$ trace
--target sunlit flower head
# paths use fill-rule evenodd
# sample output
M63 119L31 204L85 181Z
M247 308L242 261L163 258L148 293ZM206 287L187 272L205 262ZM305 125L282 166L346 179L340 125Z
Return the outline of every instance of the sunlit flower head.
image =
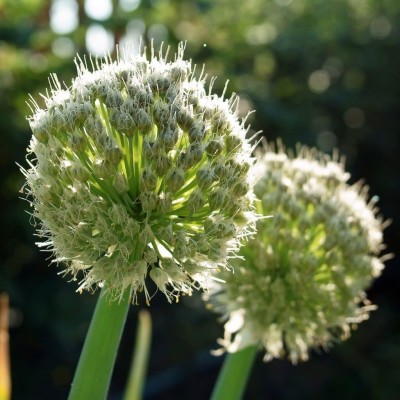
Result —
M113 62L109 59L101 61L77 61L78 75L70 87L63 87L53 75L50 94L44 96L45 108L32 101L32 115L28 118L33 133L28 156L30 168L23 171L27 180L25 191L34 209L32 215L40 222L39 235L43 240L39 245L53 252L57 263L65 264L65 273L80 281L79 291L104 285L113 298L121 298L125 290L129 290L135 303L139 292L143 292L147 303L151 297L148 287L149 280L172 301L182 294L190 294L193 288L206 288L214 271L229 268L228 260L239 248L241 238L252 232L252 194L248 171L254 160L250 157L252 148L246 136L245 120L239 120L237 113L238 97L225 99L211 93L212 83L206 89L204 73L196 75L190 62L183 60L183 44L172 62L167 60L167 55L155 54L152 48L149 60L145 51L132 56L126 51Z
M211 293L210 304L227 321L225 325L225 337L220 341L225 350L232 352L252 344L262 345L266 351L265 360L288 357L293 363L308 360L310 348L328 348L334 340L348 338L351 328L369 317L369 312L375 308L367 299L365 291L383 268L383 259L378 257L383 247L383 222L377 217L376 198L368 199L368 189L360 183L353 185L348 184L349 174L345 172L342 160L338 160L337 155L331 158L313 149L299 147L296 155L288 154L281 144L277 150L270 144L260 156L257 171L259 179L255 187L257 209L260 214L272 217L258 220L258 234L241 248L240 255L244 258L235 260L233 264L235 273L231 275L223 273L218 275L225 283L216 284Z

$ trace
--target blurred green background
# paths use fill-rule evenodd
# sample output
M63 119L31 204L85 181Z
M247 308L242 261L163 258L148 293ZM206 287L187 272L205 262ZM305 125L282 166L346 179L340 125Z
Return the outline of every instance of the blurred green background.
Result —
M27 202L19 198L23 179L16 163L24 165L25 150L31 135L25 116L30 112L25 102L30 94L39 101L39 93L46 90L49 74L55 72L68 84L75 73L73 55L90 52L99 56L112 49L115 43L132 43L137 46L140 36L148 44L152 38L157 47L164 40L175 49L179 40L187 40L186 55L201 67L205 62L207 74L219 76L213 89L219 94L229 78L228 93L240 94L242 116L254 108L258 111L249 118L253 131L262 130L266 139L281 137L290 148L300 141L328 152L337 147L346 158L353 182L363 179L370 185L371 194L379 196L382 215L394 221L385 232L388 251L399 254L400 154L400 6L399 0L203 0L193 1L163 0L142 1L138 0L0 0L0 118L1 216L0 291L9 292L11 305L11 356L14 399L62 399L66 397L97 295L75 293L76 285L57 277L57 269L49 266L49 253L40 252L35 243L34 228L30 225ZM329 354L312 354L310 362L294 367L284 360L265 364L259 359L253 371L246 399L400 399L400 330L399 257L387 261L387 268L369 291L369 297L380 307L345 343L335 346ZM155 297L151 306L154 334L145 399L208 399L222 360L209 355L222 331L216 316L205 311L198 295L182 299L179 304L169 305L161 295ZM109 399L120 399L128 372L138 308L132 306L119 354Z

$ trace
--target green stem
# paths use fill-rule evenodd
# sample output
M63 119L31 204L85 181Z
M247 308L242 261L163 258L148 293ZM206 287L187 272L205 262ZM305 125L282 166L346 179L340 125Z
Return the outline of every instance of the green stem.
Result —
M145 380L151 341L151 320L149 311L142 310L139 314L138 319L138 326L136 340L131 368L128 380L128 384L124 396L124 400L138 400L142 399L143 388Z
M106 399L115 360L130 303L129 295L127 292L120 302L116 301L110 301L109 297L105 294L103 289L98 300L86 338L73 381L68 400L94 399L99 400Z
M235 353L231 353L227 354L220 372L210 400L241 400L246 386L247 382L257 351L257 346L255 345L246 348Z

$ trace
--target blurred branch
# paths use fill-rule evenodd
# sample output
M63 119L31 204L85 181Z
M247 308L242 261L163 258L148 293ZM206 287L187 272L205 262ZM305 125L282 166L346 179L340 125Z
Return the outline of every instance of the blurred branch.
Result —
M136 340L134 349L133 358L127 385L124 400L138 400L142 398L143 389L145 381L151 342L151 333L152 327L150 313L145 310L140 310L138 318L138 324Z
M7 294L3 293L0 296L0 400L7 400L11 398L11 382L10 371L9 348L9 335L8 331L9 323L9 299Z

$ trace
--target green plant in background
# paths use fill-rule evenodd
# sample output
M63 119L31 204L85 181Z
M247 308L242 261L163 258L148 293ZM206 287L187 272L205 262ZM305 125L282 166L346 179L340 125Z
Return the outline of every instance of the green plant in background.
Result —
M51 93L45 97L46 108L42 109L32 99L32 115L29 119L33 133L28 156L29 170L22 169L27 181L25 191L33 210L32 215L39 225L40 246L54 253L55 263L65 265L63 274L71 274L74 280L80 279L79 291L104 287L86 341L70 398L85 397L100 398L107 390L116 351L129 303L137 303L138 293L143 292L147 305L152 297L147 286L149 277L170 302L183 294L191 294L193 288L207 289L211 276L220 269L229 269L228 258L237 252L242 238L253 232L255 216L252 211L252 195L249 171L253 161L250 155L252 148L246 136L245 120L239 121L237 115L238 98L234 96L226 100L211 93L212 86L206 91L203 73L197 79L190 63L184 60L182 43L174 60L169 63L161 52L156 56L152 47L150 61L144 54L130 55L127 51L115 61L92 62L93 70L89 70L86 62L78 61L78 77L65 90L53 74Z
M314 149L299 146L296 155L286 151L280 142L276 151L271 144L259 156L256 173L259 178L255 186L257 212L267 217L257 222L257 236L242 247L240 253L242 257L232 261L235 273L231 275L222 272L219 277L223 283L216 283L209 296L209 305L226 320L224 338L219 341L225 351L235 353L233 361L228 357L226 369L214 395L215 399L234 398L228 396L229 382L238 371L245 372L242 362L247 360L246 367L250 368L255 351L262 346L265 352L264 360L287 357L293 364L308 360L310 350L317 348L329 349L334 342L348 338L352 328L369 317L369 313L376 308L366 297L365 291L382 271L384 258L378 256L384 248L382 231L385 225L377 215L376 198L368 199L368 188L360 183L352 185L347 184L350 175L344 171L343 160L338 160L337 154L332 158Z
M7 400L11 399L11 384L10 367L9 344L9 299L7 293L0 293L0 400Z

